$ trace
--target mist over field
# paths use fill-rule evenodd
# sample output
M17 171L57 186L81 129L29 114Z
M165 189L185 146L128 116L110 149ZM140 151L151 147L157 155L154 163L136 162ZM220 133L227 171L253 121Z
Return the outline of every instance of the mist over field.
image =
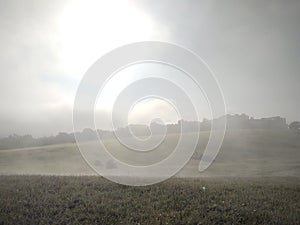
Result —
M132 42L148 40L164 41L174 43L190 49L203 58L212 69L223 91L228 114L245 113L258 118L275 116L279 115L287 119L288 123L299 120L299 49L299 1L282 2L278 1L253 1L237 3L233 1L220 2L210 1L192 1L174 2L168 0L156 5L150 1L136 1L108 3L93 1L86 3L79 1L54 1L38 2L0 1L0 42L1 48L0 59L1 63L0 102L0 138L15 133L21 135L31 134L36 137L55 135L59 132L72 132L72 108L77 88L84 74L93 63L107 52L115 48ZM165 104L153 102L148 106L146 115L138 114L146 119L160 108L171 122L176 122L176 118ZM123 79L105 96L111 98L127 81ZM201 103L202 118L211 119L209 112ZM106 119L108 100L99 112ZM106 129L110 128L104 118L99 128ZM158 86L155 82L152 87Z
M286 125L277 129L269 128L262 129L228 128L221 148L219 153L212 165L207 171L200 173L198 169L198 165L203 156L203 152L209 140L210 132L204 130L199 133L195 133L191 128L191 132L182 134L175 131L167 133L165 137L160 134L151 134L157 139L163 138L163 142L153 151L136 153L121 143L119 139L113 135L102 136L103 148L108 149L113 156L117 159L132 165L146 165L158 162L167 157L173 152L178 142L181 135L185 137L192 142L193 137L199 135L199 140L195 151L191 159L181 172L176 176L193 177L222 177L277 176L281 177L286 176L299 177L300 173L300 143L299 132L289 129ZM104 176L106 171L114 170L118 170L118 174L122 176L122 171L120 171L116 168L114 161L106 158L94 158L93 164L88 165L81 155L75 140L65 134L63 140L61 135L58 143L54 143L50 145L12 149L0 150L0 162L1 174L35 174L39 175L43 174L62 175L94 175L98 174L91 168L100 167ZM87 145L91 152L95 152L99 151L98 140L94 132L81 137L85 140L78 145ZM136 131L137 138L147 138L147 130L140 126ZM136 139L129 134L123 133L126 143L135 143ZM165 167L159 168L163 171ZM230 123L233 127L235 123Z
M300 204L300 62L300 1L294 0L241 1L177 0L150 1L146 0L89 0L35 1L1 0L0 8L0 224L298 224Z
M194 143L195 152L183 153L192 157L190 164L202 157L211 163L223 159L222 153L246 163L248 155L254 158L253 168L263 166L260 155L269 156L265 160L276 166L276 174L297 174L298 167L293 164L291 172L286 172L284 164L290 164L287 157L297 161L297 135L300 117L299 95L299 56L298 1L291 1L287 4L278 1L267 3L257 1L240 3L229 2L187 1L174 3L168 0L158 4L142 1L117 2L121 7L116 8L114 3L108 3L92 1L86 4L80 1L38 2L2 1L0 19L1 30L0 41L1 48L0 123L1 173L66 174L86 173L88 166L79 154L80 141L96 141L96 136L110 145L111 151L132 162L143 153L133 156L131 151L121 150L125 143L142 149L154 146L165 138L172 141L160 148L155 159L144 156L152 162L158 162L159 157L167 157L179 141L178 135L182 133L187 137L184 152L191 150ZM166 48L160 50L158 56L176 57L175 50L172 54L166 50L178 45L199 56L205 66L197 73L200 82L196 83L185 74L186 69L192 68L192 57L187 62L188 67L182 70L164 63L150 62L132 64L115 71L112 77L105 79L105 75L98 71L96 77L89 81L89 75L96 67L99 58L104 59L109 51L134 42L142 43L146 40L152 40L158 43L172 43ZM221 155L216 158L218 151L210 156L204 150L210 143L207 136L212 137L219 134L219 143L214 143ZM228 147L222 143L223 137L227 142L242 143L238 146ZM58 157L66 165L56 166L53 160ZM187 121L185 131L181 130L179 121ZM105 168L105 160L99 157L99 164ZM213 79L208 83L205 68ZM192 133L199 138L199 142L191 138ZM133 55L135 51L128 51L127 57ZM144 140L139 140L135 136L143 136ZM97 79L105 80L104 86ZM186 58L180 58L179 62L185 62ZM181 55L189 56L183 50ZM114 64L114 61L103 65ZM153 136L153 140L145 141ZM293 153L286 154L290 149ZM219 129L223 132L213 132ZM230 167L229 161L225 167Z

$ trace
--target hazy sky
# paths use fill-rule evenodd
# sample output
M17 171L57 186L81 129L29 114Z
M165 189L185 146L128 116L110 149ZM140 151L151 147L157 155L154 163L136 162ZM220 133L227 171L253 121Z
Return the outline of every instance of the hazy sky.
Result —
M295 120L300 120L300 30L299 26L300 16L300 1L173 1L69 1L8 1L0 1L0 102L0 137L13 133L24 134L28 133L38 136L54 134L59 131L72 131L72 106L77 87L85 72L93 62L108 51L124 44L138 41L153 40L166 41L179 44L192 50L204 59L213 70L223 90L228 113L246 113L255 117L262 117L279 115L287 118L289 122ZM151 107L147 106L147 112L151 114ZM153 111L159 102L154 102Z

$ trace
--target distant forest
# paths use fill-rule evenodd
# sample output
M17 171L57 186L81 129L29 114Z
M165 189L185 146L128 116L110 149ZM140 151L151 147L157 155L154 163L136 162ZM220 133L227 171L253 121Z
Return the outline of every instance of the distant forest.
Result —
M278 117L255 119L245 114L237 115L226 115L216 119L210 120L205 119L201 122L195 121L187 121L181 120L174 124L163 125L156 123L152 123L149 127L145 125L130 125L119 129L115 131L119 136L130 137L132 132L136 136L147 136L151 134L160 134L165 132L170 133L179 133L183 124L187 128L188 132L194 132L199 130L202 131L210 131L212 122L218 124L222 120L227 119L227 125L226 129L272 129L276 130L281 129L291 129L299 131L300 127L300 123L296 121L287 126L286 118ZM105 130L92 130L91 128L87 128L82 131L75 133L69 133L61 132L54 136L35 138L30 135L20 135L14 134L0 139L0 150L30 147L49 145L67 143L76 143L75 136L81 140L89 141L96 140L98 137L102 139L108 139L114 137L114 132Z

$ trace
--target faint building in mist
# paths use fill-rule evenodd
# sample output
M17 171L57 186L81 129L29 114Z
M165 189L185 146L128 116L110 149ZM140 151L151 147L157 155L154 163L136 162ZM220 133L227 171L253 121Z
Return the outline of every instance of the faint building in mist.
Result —
M228 130L235 129L272 129L276 130L281 129L288 129L288 126L286 122L286 119L279 116L266 118L254 119L252 116L251 119L248 115L244 114L239 114L231 115L229 114L213 120L214 123L218 124L222 120L227 119L227 128Z
M238 114L232 115L228 114L212 120L204 119L202 122L196 121L179 120L176 124L166 124L166 125L155 122L151 123L150 126L137 124L119 128L115 131L117 135L121 137L142 136L158 135L168 133L194 132L203 131L210 131L213 123L215 129L222 128L225 118L227 122L226 130L243 129L262 129L275 130L290 129L286 122L286 119L279 116L257 119L252 118L245 114ZM106 130L94 130L90 128L85 128L83 131L74 133L67 133L61 132L55 136L36 138L34 138L30 135L21 136L16 134L0 139L0 149L8 149L28 147L67 143L74 143L76 142L75 138L81 141L91 141L101 139L106 139L115 138L114 132Z

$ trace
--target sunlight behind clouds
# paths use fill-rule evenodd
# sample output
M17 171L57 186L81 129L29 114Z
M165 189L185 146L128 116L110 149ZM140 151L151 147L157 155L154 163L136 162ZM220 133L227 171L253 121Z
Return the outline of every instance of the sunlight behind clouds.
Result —
M100 57L107 52L122 45L137 41L154 40L162 39L166 34L165 30L159 27L153 22L149 16L145 14L137 8L131 2L125 1L100 1L93 0L89 1L78 1L70 2L65 8L60 19L59 39L61 55L61 63L65 70L72 76L81 77L92 64Z
M110 51L120 46L133 42L149 40L167 40L168 34L167 28L152 19L152 15L146 14L132 3L127 1L76 1L53 1L30 1L22 2L6 1L0 2L0 38L1 52L0 56L1 66L1 76L7 76L0 83L0 96L1 104L0 121L2 125L0 132L0 137L13 133L25 134L29 133L37 136L55 133L63 130L72 131L72 108L77 87L88 68L100 57Z
M173 105L172 105L171 101L167 101L162 99L152 98L147 98L149 99L142 100L138 102L134 105L133 106L129 113L128 118L128 123L131 124L144 124L149 125L157 119L161 120L164 124L171 123L177 123L177 121L181 119L180 116Z
M87 0L38 1L34 0L22 1L0 0L0 67L1 71L0 94L0 137L14 133L21 134L32 134L36 136L50 135L62 131L72 132L72 109L77 88L87 69L99 58L114 49L133 42L147 41L161 41L174 43L188 48L204 59L214 72L223 90L227 108L230 113L246 113L255 117L282 116L287 118L288 123L299 120L299 41L300 1L291 1L287 4L281 1L263 2L259 1L243 2L229 1L216 3L207 1L143 1L135 0L125 1L109 0L105 1ZM103 92L103 102L94 109L105 115L109 114L113 101L124 86L137 79L129 76L117 82L111 82ZM205 118L210 118L209 110L197 103ZM134 73L145 74L146 69L142 68ZM168 78L175 80L174 72ZM160 83L150 82L151 87Z

